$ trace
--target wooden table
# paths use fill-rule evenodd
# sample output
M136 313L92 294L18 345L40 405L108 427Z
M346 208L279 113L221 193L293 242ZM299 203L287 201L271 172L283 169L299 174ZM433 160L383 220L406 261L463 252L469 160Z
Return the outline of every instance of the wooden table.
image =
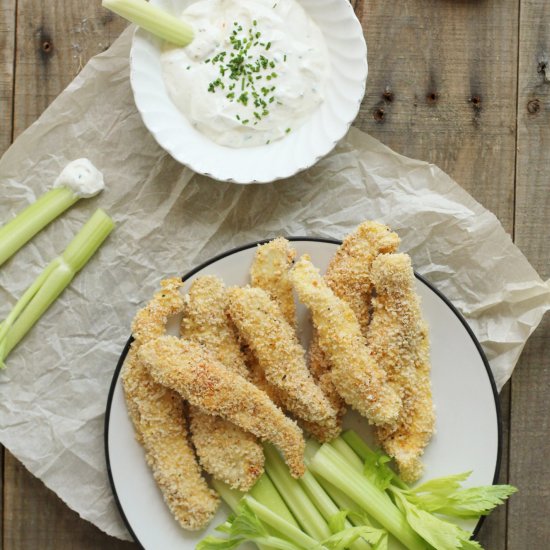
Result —
M550 277L550 73L550 1L537 0L353 0L356 11L364 26L368 44L370 69L366 95L356 125L404 155L435 162L497 216L543 278ZM100 0L1 0L0 7L0 153L30 125L73 78L90 57L108 48L126 24L100 7ZM541 550L550 547L550 483L549 436L550 408L545 402L550 396L550 315L527 344L513 379L500 394L504 427L504 453L500 481L515 484L521 492L485 522L480 538L486 549ZM7 450L3 455L2 541L4 550L47 549L102 549L137 548L134 544L114 540L81 519L29 473Z

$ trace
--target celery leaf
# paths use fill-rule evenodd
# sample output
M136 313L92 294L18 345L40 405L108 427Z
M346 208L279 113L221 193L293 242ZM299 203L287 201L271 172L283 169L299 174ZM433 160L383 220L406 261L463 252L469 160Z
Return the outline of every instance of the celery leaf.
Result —
M396 475L387 464L391 461L390 457L379 451L375 451L365 456L363 474L381 490L387 489Z

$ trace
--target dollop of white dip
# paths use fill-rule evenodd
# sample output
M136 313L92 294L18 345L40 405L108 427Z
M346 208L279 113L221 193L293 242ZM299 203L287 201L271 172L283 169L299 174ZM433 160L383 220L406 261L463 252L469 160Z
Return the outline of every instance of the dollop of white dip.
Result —
M330 65L327 47L321 31L296 0L199 0L186 8L181 16L195 28L195 38L189 46L180 49L167 46L161 57L163 76L169 94L174 103L196 129L218 144L236 148L263 145L283 137L303 124L323 101L324 91Z
M82 158L73 161L66 165L54 182L53 188L64 187L70 188L79 198L89 198L95 196L105 188L103 174L87 158Z

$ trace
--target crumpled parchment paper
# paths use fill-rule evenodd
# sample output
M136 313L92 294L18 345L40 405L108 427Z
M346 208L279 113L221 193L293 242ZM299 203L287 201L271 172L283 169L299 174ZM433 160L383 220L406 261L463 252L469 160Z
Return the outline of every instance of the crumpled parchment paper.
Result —
M341 238L364 219L377 219L391 225L403 239L402 249L412 255L416 269L446 294L466 317L486 352L499 388L508 380L526 340L550 305L550 284L541 280L496 219L441 170L432 165L400 156L364 133L353 128L334 152L310 170L289 180L272 184L243 186L213 181L193 174L160 149L144 127L134 105L128 77L129 28L109 50L93 59L36 123L20 136L0 161L0 220L5 221L50 187L65 163L85 155L104 172L108 189L94 199L83 200L58 219L0 269L0 318L4 316L46 264L62 251L81 226L99 205L114 217L117 227L106 243L9 358L7 370L0 372L0 441L80 515L113 536L129 538L116 509L107 478L103 446L104 411L113 370L130 330L130 323L138 307L152 295L162 277L183 273L217 253L254 240L282 235L303 235Z

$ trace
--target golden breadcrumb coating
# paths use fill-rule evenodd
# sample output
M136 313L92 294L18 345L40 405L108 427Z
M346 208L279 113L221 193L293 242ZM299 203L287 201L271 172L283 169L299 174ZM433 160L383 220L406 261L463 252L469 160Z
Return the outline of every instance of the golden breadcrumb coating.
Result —
M278 304L286 320L292 327L296 329L296 309L292 287L288 274L290 268L296 256L296 252L287 239L280 237L258 247L250 271L252 287L260 288L267 292L271 299Z
M417 294L414 274L409 256L405 254L383 254L373 262L372 277L377 294L373 302L374 308L368 335L368 347L372 357L387 374L389 383L400 395L403 405L396 425L377 427L376 433L386 452L396 460L401 476L406 482L416 481L422 474L423 468L420 458L433 433L435 420L431 389L428 329L422 317L419 298Z
M370 316L369 312L372 287L370 272L372 262L378 254L383 253L394 252L399 247L399 237L386 226L375 221L365 221L351 234L346 237L330 262L324 277L325 282L337 297L345 301L354 312L361 327L362 335L366 336ZM346 410L345 403L340 397L331 380L330 371L331 366L320 347L315 328L308 354L308 362L310 370L314 377L337 411L340 425ZM322 430L318 433L309 429L320 441L326 441L331 434L324 434Z
M191 405L190 410L190 427L193 443L201 465L207 472L235 489L247 491L252 487L264 471L264 455L262 446L253 435L239 428L227 420L212 416ZM248 376L245 359L238 342L235 329L226 313L226 296L224 282L216 276L203 276L195 280L191 285L180 332L183 337L197 342L205 346L226 367L244 377Z
M235 489L242 491L249 491L264 471L264 459L263 448L255 436L231 422L204 412L199 407L190 407L190 426L192 438L201 466L216 478Z
M263 289L280 308L287 322L295 329L297 325L296 310L292 286L289 276L289 271L296 256L296 251L286 239L280 237L276 239L258 247L251 271L251 286ZM300 420L300 425L322 442L329 441L341 434L341 419L338 414L340 409L334 408L334 414L322 424ZM252 351L248 368L254 375L254 380L257 386L265 390L280 407L284 402L284 391L270 384L260 364ZM325 394L330 404L341 400L331 384L333 395ZM314 376L318 386L324 392L323 383Z
M253 352L250 348L247 343L243 341L242 346L246 358L246 362L249 373L248 379L257 387L266 393L274 404L279 408L284 409L282 393L279 389L269 383L262 368Z
M380 254L394 252L399 248L400 238L386 226L375 221L365 221L351 234L346 237L330 262L324 277L326 283L336 296L345 301L354 312L361 327L362 335L366 336L369 323L369 309L372 286L370 270L373 260Z
M328 442L339 436L342 430L342 423L346 410L345 403L338 393L331 379L330 372L327 366L328 364L320 347L318 341L318 336L315 330L313 330L311 343L308 352L308 367L316 383L326 397L335 413L333 420L329 423L321 424L309 422L301 422L302 426L316 439L322 443Z
M187 302L181 324L181 335L187 339L192 339L208 348L225 366L244 377L248 377L248 371L245 362L245 357L241 350L236 329L227 314L227 299L225 286L222 280L215 276L203 276L194 280L190 287Z
M287 322L295 329L297 324L296 311L292 287L287 275L297 253L286 239L280 237L263 245L258 246L250 271L252 286L263 289L280 308ZM267 393L275 404L281 408L284 408L282 391L269 383L261 365L246 341L241 338L242 343L246 350L247 362L251 381L258 387Z
M335 418L335 412L321 390L315 383L306 365L303 349L298 341L294 330L284 318L280 309L264 290L258 288L246 287L228 289L228 310L241 336L251 348L265 374L267 381L281 391L281 398L286 408L297 417L303 420L324 424Z
M130 417L134 425L137 439L144 448L147 462L170 510L182 527L192 530L200 529L208 523L218 509L219 499L216 493L210 489L202 476L193 451L189 443L182 399L179 394L155 382L138 356L138 350L144 343L163 334L168 317L179 313L183 307L183 300L179 292L180 279L169 279L161 282L161 290L136 316L132 325L134 339L122 370L122 382Z
M371 359L357 319L353 311L347 303L337 297L324 281L308 256L304 255L294 266L290 274L293 285L300 299L311 311L314 324L317 330L320 346L332 367L330 373L331 379L341 397L373 424L384 424L396 420L401 406L401 400L392 387L387 384L385 372L379 368Z
M262 440L271 442L281 450L292 475L297 478L305 473L304 458L305 444L302 433L295 422L285 416L271 401L268 396L244 378L228 369L200 344L170 336L163 336L140 347L139 356L147 365L150 373L157 382L176 391L190 403L211 414L219 416L250 432Z

